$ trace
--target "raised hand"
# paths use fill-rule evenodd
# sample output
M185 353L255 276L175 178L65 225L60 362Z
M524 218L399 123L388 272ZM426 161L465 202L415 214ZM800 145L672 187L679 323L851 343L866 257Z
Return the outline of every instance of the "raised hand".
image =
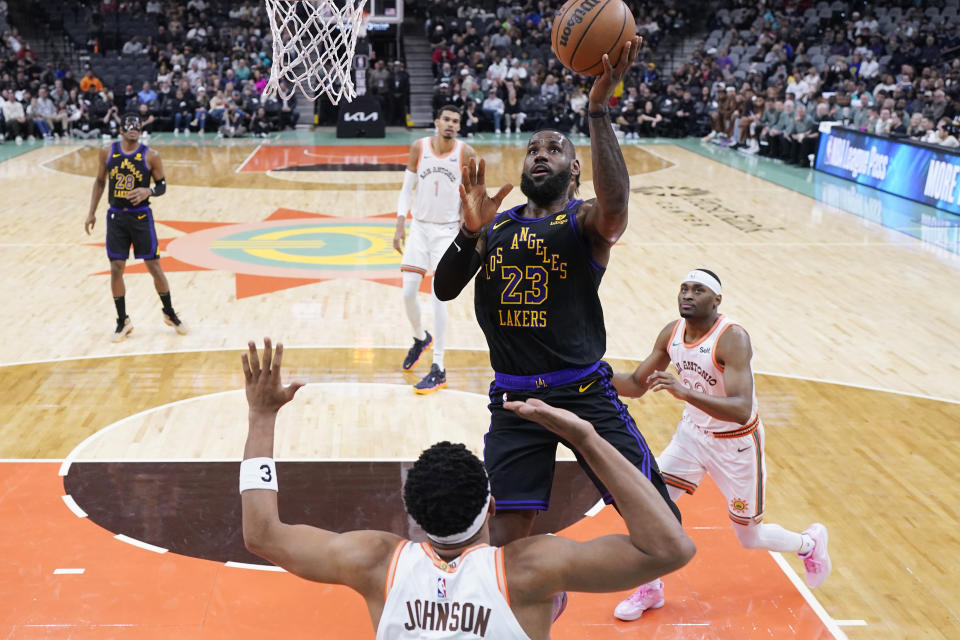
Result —
M245 387L247 399L250 411L256 413L276 413L285 404L291 400L304 383L296 381L284 387L281 381L281 367L283 352L283 343L278 343L274 354L270 337L265 337L264 342L263 359L261 364L255 341L248 342L249 352L241 356L243 370L246 382Z
M589 107L591 111L598 111L607 108L611 97L615 89L623 79L627 71L636 58L642 43L642 37L636 36L631 40L627 42L620 59L615 68L611 65L608 54L604 54L602 59L604 70L596 79L589 94Z
M483 226L493 220L507 194L513 189L513 185L508 183L502 186L496 195L491 198L487 193L485 183L485 161L481 158L478 166L475 159L471 158L468 165L462 166L462 181L459 190L462 206L463 223L467 231L474 233L479 232Z
M554 407L538 399L531 398L524 401L508 401L503 404L505 408L530 421L538 423L565 440L574 446L580 445L589 435L596 433L593 425L567 410Z

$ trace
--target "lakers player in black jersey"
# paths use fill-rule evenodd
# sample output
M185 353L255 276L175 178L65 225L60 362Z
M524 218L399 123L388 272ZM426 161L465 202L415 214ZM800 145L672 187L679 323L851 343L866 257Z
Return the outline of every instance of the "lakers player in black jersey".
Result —
M498 214L498 208L513 186L507 184L492 198L485 192L483 159L466 167L460 188L463 218L462 229L435 271L435 292L441 300L453 299L479 270L475 280L475 313L488 343L495 379L490 390L491 425L484 442L484 458L498 510L491 524L492 541L499 546L530 534L537 511L548 509L558 438L544 428L504 409L505 400L536 398L572 412L595 425L598 433L614 446L650 480L678 517L654 458L613 385L611 367L601 360L606 350L604 318L597 292L613 246L626 228L629 191L628 172L608 115L609 98L636 56L641 40L635 37L614 69L604 55L605 72L596 79L589 95L591 151L596 198L588 201L575 199L581 167L574 146L564 134L550 129L536 132L529 141L520 185L528 203ZM581 464L608 502L612 497L578 455Z
M187 329L173 309L168 281L160 265L157 238L149 198L161 196L165 192L166 186L160 153L140 143L141 125L139 114L125 114L123 119L121 140L101 149L97 175L93 188L89 213L83 225L88 236L96 224L96 210L109 179L106 248L111 267L111 287L117 314L117 325L112 339L115 343L121 341L133 331L133 325L125 309L125 285L123 276L131 245L136 259L143 259L162 302L163 321L182 335L187 333ZM156 186L150 188L151 175Z

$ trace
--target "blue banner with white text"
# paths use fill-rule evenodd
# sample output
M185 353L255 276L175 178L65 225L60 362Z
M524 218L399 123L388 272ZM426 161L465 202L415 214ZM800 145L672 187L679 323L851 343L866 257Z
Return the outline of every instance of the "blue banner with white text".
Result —
M870 135L859 131L834 126L829 132L821 132L815 169L960 215L960 154L929 145L913 143L901 140Z

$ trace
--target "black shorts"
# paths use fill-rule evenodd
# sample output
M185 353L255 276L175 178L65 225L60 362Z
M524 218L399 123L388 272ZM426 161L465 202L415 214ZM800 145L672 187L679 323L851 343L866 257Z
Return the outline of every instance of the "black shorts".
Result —
M106 250L110 260L128 260L131 245L133 245L134 258L148 260L159 258L158 243L151 209L147 207L132 209L116 209L110 208L107 213L106 232Z
M670 498L654 456L612 384L612 369L603 361L594 372L572 383L534 391L513 391L490 384L490 398L491 426L484 440L484 461L498 511L521 510L544 510L548 509L554 473L557 443L573 448L542 426L525 420L502 406L504 392L512 399L538 398L555 407L566 409L593 424L599 435L609 442L649 479L679 519L679 510ZM573 450L580 465L594 483L606 504L612 502L612 497L577 451Z

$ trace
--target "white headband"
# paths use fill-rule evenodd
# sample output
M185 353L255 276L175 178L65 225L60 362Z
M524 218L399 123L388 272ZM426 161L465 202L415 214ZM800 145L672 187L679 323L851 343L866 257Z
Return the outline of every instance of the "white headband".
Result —
M705 286L712 290L716 295L722 295L722 292L720 282L712 275L702 270L697 269L688 273L682 282L696 282Z
M485 521L489 508L491 496L490 496L489 486L487 499L482 508L473 521L463 532L453 534L446 536L435 536L428 533L426 535L432 541L439 544L450 545L463 543L473 537L481 528Z

